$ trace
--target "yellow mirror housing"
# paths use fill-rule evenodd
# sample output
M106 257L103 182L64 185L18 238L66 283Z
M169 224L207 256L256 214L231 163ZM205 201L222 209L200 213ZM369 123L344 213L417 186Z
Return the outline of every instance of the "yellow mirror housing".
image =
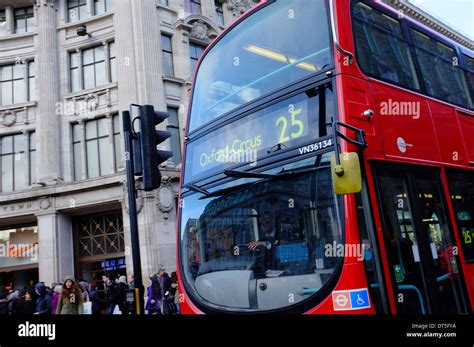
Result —
M344 153L340 154L340 165L336 165L335 155L332 156L331 161L331 167L334 189L335 193L338 195L342 195L356 193L360 192L362 189L362 183L360 163L358 154L354 152Z

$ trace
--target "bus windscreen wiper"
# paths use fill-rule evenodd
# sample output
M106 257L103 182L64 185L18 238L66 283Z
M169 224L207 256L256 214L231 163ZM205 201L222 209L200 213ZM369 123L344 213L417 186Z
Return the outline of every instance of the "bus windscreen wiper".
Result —
M224 174L229 177L244 178L260 178L264 179L281 178L281 177L297 175L307 173L311 173L311 172L330 167L330 164L325 166L314 166L302 168L286 170L283 170L275 174L256 173L233 170L224 170Z
M224 170L224 174L229 177L242 178L263 178L261 179L272 178L276 176L277 175L271 174L266 174L258 173L248 172L233 170Z
M207 196L207 195L211 194L206 190L201 188L193 184L188 184L185 186L184 187L195 192L201 193Z

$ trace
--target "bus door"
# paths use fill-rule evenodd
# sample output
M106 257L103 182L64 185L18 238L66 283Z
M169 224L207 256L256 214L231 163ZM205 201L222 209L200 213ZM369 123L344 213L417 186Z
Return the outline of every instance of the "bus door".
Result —
M467 313L467 307L462 275L453 230L447 217L449 215L443 193L440 171L436 169L419 168L391 165L375 165L375 176L387 255L398 313L419 313L423 314L442 313Z

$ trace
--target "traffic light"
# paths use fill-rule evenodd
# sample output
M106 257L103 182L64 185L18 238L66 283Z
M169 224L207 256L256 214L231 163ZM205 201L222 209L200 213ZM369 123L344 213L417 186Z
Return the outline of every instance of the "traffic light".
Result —
M169 151L157 150L157 145L171 137L171 132L156 130L156 126L161 123L169 117L168 113L164 112L155 112L154 107L150 105L140 106L139 119L140 117L140 134L141 158L143 178L143 189L146 191L157 189L161 183L161 174L158 166L173 156L173 153Z

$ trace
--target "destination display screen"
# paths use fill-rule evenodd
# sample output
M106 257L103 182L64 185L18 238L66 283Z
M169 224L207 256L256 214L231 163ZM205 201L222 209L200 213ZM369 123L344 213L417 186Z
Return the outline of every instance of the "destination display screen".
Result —
M318 97L309 97L305 92L271 106L225 126L187 145L185 181L189 182L217 169L222 170L240 163L254 166L258 164L259 157L267 156L269 152L279 148L286 149L319 137L319 127L318 123L319 107Z

